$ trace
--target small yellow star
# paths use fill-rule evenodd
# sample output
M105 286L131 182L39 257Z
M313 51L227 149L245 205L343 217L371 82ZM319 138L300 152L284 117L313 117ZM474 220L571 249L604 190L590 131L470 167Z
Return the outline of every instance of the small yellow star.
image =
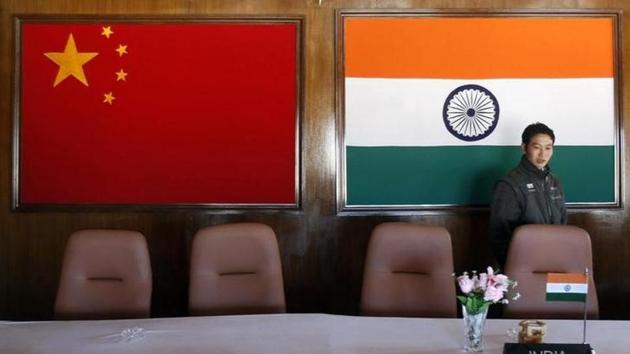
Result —
M129 74L123 71L125 70L121 69L119 71L115 73L117 77L116 81L126 81L126 76Z
M118 52L121 57L125 54L128 54L127 49L127 45L123 45L121 43L115 51Z
M113 101L116 98L112 95L114 94L110 91L109 93L105 93L103 103L109 103L107 104L112 105Z
M105 36L108 40L113 33L115 33L111 30L111 26L106 26L108 27L102 27L102 31L101 35Z
M72 33L70 34L65 47L64 52L48 52L43 54L60 67L54 82L53 87L55 87L60 83L70 76L74 77L87 87L88 83L83 70L83 65L84 65L98 55L98 53L92 52L78 52Z

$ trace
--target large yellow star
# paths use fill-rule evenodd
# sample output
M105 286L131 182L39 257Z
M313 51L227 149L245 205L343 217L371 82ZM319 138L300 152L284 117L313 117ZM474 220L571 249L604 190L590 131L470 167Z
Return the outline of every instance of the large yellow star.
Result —
M59 69L53 85L55 87L69 76L73 76L74 77L86 86L89 86L83 70L83 65L93 59L98 53L89 52L79 53L78 51L72 34L70 34L65 47L64 52L50 52L43 54L58 65L59 65Z

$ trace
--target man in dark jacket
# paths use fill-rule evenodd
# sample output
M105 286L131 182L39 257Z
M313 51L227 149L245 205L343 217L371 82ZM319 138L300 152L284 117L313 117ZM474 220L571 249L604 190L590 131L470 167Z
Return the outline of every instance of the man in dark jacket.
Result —
M555 136L552 130L541 122L527 126L522 134L522 145L523 155L519 165L497 183L491 204L489 239L494 254L501 267L504 267L510 241L515 227L526 224L567 224L567 214L565 204L565 198L559 179L551 173L548 164L553 154L553 147L555 140Z

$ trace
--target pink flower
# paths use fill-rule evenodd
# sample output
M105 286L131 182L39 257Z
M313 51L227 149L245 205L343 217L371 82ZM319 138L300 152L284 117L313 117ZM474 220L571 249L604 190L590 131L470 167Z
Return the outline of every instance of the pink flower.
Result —
M489 266L488 268L487 266L487 274L489 278L490 278L494 276L494 272L493 268Z
M489 301L495 303L502 299L504 291L500 289L489 285L485 291L484 296L484 300Z
M508 277L502 274L494 274L494 270L490 267L487 268L488 272L488 279L487 283L488 287L495 287L503 291L507 291L509 286L509 281Z
M503 291L507 291L509 286L509 281L508 277L502 274L498 274L494 276L493 281L496 287Z
M464 294L467 294L472 291L472 290L474 286L474 281L466 275L462 275L457 278L458 283L461 290Z
M488 279L488 277L486 273L480 273L479 276L478 282L476 287L480 289L485 291L487 287Z

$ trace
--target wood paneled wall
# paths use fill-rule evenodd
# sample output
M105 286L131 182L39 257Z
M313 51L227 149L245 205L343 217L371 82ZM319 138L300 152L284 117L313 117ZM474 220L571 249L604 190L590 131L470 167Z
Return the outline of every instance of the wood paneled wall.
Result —
M270 225L279 236L289 312L323 312L345 314L357 314L365 251L372 227L383 221L402 220L446 226L452 235L456 270L481 269L490 261L486 246L488 211L419 212L396 216L337 216L335 209L335 135L334 10L338 8L507 9L571 9L582 8L623 10L623 51L628 54L630 2L597 0L475 0L406 0L352 1L310 0L0 0L0 319L23 320L43 320L51 318L65 243L70 232L84 228L126 228L140 231L148 237L154 275L153 316L178 316L186 314L189 248L192 235L199 228L208 225L242 221L262 222ZM200 210L145 212L14 212L10 211L12 119L11 115L12 15L26 13L54 14L231 15L300 15L305 17L304 115L302 119L303 203L301 211L286 212L258 211L210 211ZM627 209L570 211L570 223L585 228L593 239L595 268L602 318L630 320L630 220ZM622 202L626 207L630 201L626 173L622 173L621 183L623 191ZM630 105L625 104L622 114L627 125ZM623 74L624 87L630 87L627 68ZM628 167L629 148L624 147L624 161ZM627 88L621 97L625 103L628 97ZM627 55L623 64L630 62Z

